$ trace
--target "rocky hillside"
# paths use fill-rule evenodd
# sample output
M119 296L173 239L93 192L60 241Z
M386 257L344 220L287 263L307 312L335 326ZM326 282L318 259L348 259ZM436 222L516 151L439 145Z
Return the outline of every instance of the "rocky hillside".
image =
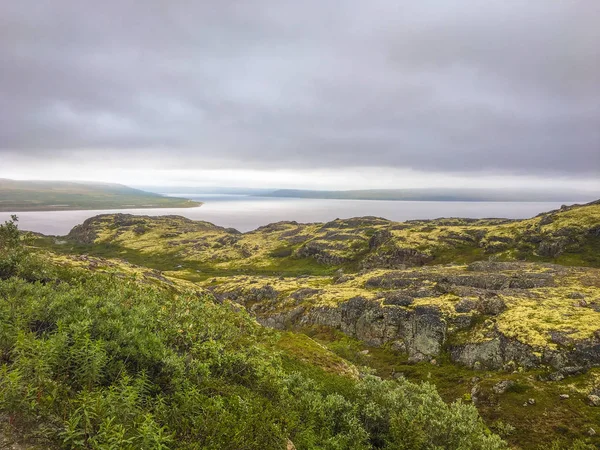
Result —
M240 272L296 274L333 272L337 268L352 271L367 269L398 269L445 263L464 263L488 259L542 261L562 264L600 267L600 200L589 204L566 207L525 220L487 219L442 219L423 221L393 222L382 218L368 217L338 220L327 223L300 224L295 222L279 222L245 233L175 216L150 217L115 214L92 217L73 229L68 236L69 243L90 247L91 252L101 246L106 254L123 255L152 264L163 270L188 271L188 275L196 278L213 274Z
M327 325L372 346L390 345L416 362L433 360L446 353L451 361L475 369L511 370L543 368L554 378L600 365L600 269L518 261L523 260L594 264L599 255L594 253L600 242L600 202L564 208L526 220L514 221L499 219L444 219L398 223L372 217L338 220L324 224L275 223L247 233L173 216L148 217L117 214L93 217L71 231L63 248L75 243L85 250L154 263L170 277L197 279L219 299L235 300L253 312L263 324L280 329ZM155 268L153 278L166 276ZM456 265L465 260L481 260L464 265ZM445 264L450 257L454 265Z
M403 375L414 381L432 381L446 400L473 402L489 425L517 448L543 448L549 439L561 441L568 447L579 438L600 445L596 432L600 432L600 339L600 201L567 207L524 220L453 218L399 223L373 217L334 220L328 223L277 222L247 233L175 216L149 217L118 214L97 216L74 228L65 238L39 238L36 243L72 265L109 272L112 263L121 266L146 284L187 282L212 295L215 302L240 305L265 326L309 337L342 358L331 367L347 372L348 363L370 367L386 379ZM302 356L304 343L296 337L287 347Z
M466 266L436 266L399 270L375 270L346 275L341 272L332 277L276 278L272 277L238 276L204 283L220 299L240 302L256 315L261 323L278 329L301 329L308 326L324 326L334 328L371 346L388 345L400 353L406 354L411 362L432 361L446 354L452 362L474 369L487 369L508 371L545 368L549 378L555 379L600 365L600 270L588 268L570 268L547 264L495 262L476 262Z

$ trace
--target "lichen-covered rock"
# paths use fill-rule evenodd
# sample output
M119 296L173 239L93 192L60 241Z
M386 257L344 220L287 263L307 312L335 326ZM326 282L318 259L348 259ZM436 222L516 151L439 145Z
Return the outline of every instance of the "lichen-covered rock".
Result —
M346 261L345 258L332 252L331 248L327 243L314 241L309 241L297 250L296 256L303 258L311 258L324 265L339 265Z
M485 315L491 315L495 316L500 314L507 309L506 303L499 296L494 295L490 296L480 297L477 303L476 307L478 312Z
M467 313L472 311L477 310L478 304L479 303L475 300L467 298L464 298L455 304L454 308L456 312L461 313Z
M365 257L361 263L361 267L365 269L383 268L387 268L391 269L417 266L421 266L432 260L431 256L412 248L406 248L395 246L391 246L384 248L379 248L376 252L372 253Z
M418 283L419 279L413 276L412 277L403 272L389 272L384 275L376 276L368 279L365 283L366 288L395 289L411 286Z
M391 239L393 237L392 233L388 230L381 230L374 233L369 240L369 249L372 250L380 246Z
M537 254L543 257L554 258L560 256L564 252L567 245L566 241L563 239L558 240L548 241L541 241L537 249Z
M599 396L591 394L587 397L587 399L590 405L596 407L600 407L600 396Z
M515 385L515 382L511 380L504 380L499 382L492 387L493 392L499 395L503 394L509 389Z
M540 366L541 359L532 347L514 340L507 338L500 333L494 332L490 338L479 342L471 342L459 345L452 345L449 350L451 359L456 362L471 368L482 368L494 370L499 370L503 369L512 362L510 365L514 365L528 369Z
M386 305L402 306L405 307L410 306L414 301L413 297L409 296L407 292L403 291L391 291L383 293L383 303Z

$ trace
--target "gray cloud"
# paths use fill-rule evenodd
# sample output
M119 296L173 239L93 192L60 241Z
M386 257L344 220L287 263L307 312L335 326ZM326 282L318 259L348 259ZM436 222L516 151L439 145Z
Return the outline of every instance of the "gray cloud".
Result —
M109 0L102 2L24 0L0 3L0 154L59 159L96 157L103 152L115 161L143 153L146 160L163 159L165 167L188 167L309 168L379 166L443 172L496 171L512 173L597 176L600 168L600 1L584 0L558 2L478 0L406 2L349 0L342 2L264 0L228 1L173 1Z

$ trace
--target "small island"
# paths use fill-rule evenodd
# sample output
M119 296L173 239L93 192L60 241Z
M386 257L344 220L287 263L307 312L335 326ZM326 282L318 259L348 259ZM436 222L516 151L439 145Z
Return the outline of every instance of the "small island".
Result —
M166 196L129 187L121 184L82 182L14 180L8 179L0 179L0 212L48 211L75 210L135 209L148 208L184 208L199 207L203 203L182 198Z

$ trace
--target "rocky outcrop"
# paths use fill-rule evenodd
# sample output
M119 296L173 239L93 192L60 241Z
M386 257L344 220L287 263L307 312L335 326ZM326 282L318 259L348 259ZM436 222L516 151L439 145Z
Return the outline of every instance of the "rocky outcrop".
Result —
M361 263L361 267L364 269L384 268L391 269L408 267L421 266L431 261L432 257L415 249L409 248L405 248L392 245L392 246L381 248L365 257Z
M369 240L369 249L372 250L379 247L389 240L393 237L392 233L388 230L379 230L373 234Z
M336 255L331 247L328 243L315 241L309 241L298 249L295 256L302 258L311 258L324 265L339 265L345 262L346 258Z
M258 308L254 308L258 320L264 325L279 329L283 329L291 327L298 328L315 325L337 329L370 345L380 346L388 342L393 342L402 348L412 356L421 355L432 357L439 355L445 342L448 325L441 312L437 307L421 306L411 309L394 305L385 305L360 297L355 297L335 307L319 306L310 308L297 307L284 312L266 313Z
M506 337L502 334L498 332L494 332L492 336L480 342L470 342L460 345L456 345L450 346L449 351L451 360L473 369L510 370L514 370L518 367L522 367L528 369L540 366L541 360L533 348L520 342Z
M71 230L67 236L68 240L81 244L93 244L98 236L96 227L94 225L95 218L96 217L85 220L82 224L76 226Z
M278 292L269 287L251 289L237 296L229 293L228 297L244 303L263 325L279 329L302 329L312 326L323 326L339 330L345 334L373 346L389 345L396 350L406 353L411 361L428 361L447 353L451 361L473 369L480 369L514 371L519 368L528 369L547 367L552 374L549 379L560 379L600 365L600 335L590 339L576 341L561 333L555 332L549 337L558 347L535 347L505 335L493 323L506 309L508 305L496 294L458 300L453 314L435 305L414 305L414 298L409 296L406 290L389 290L375 300L357 296L333 306L313 305L302 303L305 298L320 293L317 289L304 288L290 294L288 298L295 300L296 305L283 310L274 307Z

